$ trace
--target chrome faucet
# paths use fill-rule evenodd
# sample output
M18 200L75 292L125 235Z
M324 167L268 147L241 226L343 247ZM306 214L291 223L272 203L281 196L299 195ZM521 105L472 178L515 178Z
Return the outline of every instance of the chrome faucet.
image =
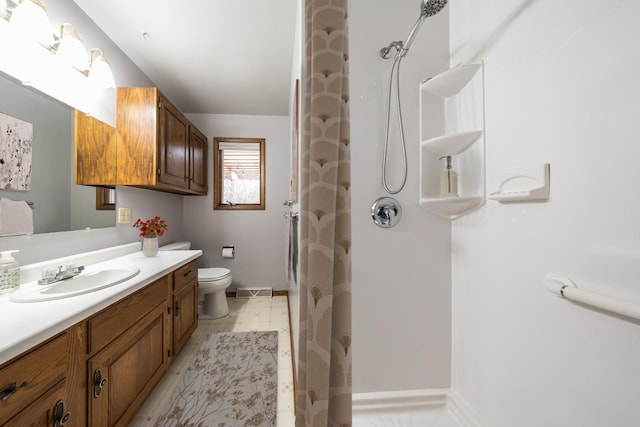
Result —
M38 280L38 285L47 285L51 284L74 277L80 274L84 270L85 266L69 266L65 269L61 264L58 268L58 272L52 277L44 277Z

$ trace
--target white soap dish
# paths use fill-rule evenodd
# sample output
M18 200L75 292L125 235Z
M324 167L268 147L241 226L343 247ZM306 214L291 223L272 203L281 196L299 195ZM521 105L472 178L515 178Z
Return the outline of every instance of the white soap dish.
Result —
M502 203L536 201L548 200L550 191L550 167L548 163L515 168L499 172L499 180L500 184L498 190L489 194L488 198Z

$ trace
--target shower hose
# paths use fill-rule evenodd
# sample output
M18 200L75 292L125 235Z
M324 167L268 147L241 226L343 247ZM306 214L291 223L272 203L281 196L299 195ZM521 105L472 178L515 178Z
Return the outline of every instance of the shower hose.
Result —
M383 165L382 178L384 189L390 194L397 194L404 188L407 178L407 158L406 145L403 124L402 112L401 107L399 79L402 56L396 55L391 71L389 82L387 102L387 114L383 160ZM394 77L395 72L395 82L398 123L400 133L403 165L403 174L402 181L399 187L395 189L391 189L387 182L387 169L389 145L391 106L392 93Z

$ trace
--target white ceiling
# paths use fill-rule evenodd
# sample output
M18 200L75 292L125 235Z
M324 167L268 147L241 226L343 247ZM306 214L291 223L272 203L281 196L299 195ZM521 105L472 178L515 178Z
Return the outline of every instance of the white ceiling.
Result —
M252 115L288 115L297 0L189 0L177 2L170 0L73 0L163 92L171 100L185 113L243 114Z

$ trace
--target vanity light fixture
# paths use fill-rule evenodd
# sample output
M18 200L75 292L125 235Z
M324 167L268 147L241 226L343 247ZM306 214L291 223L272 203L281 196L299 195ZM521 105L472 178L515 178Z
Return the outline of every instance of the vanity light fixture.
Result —
M59 37L54 35L44 6L41 0L0 0L0 28L3 33L0 40L11 40L12 49L24 55L19 67L9 73L29 85L31 81L30 74L40 69L42 64L48 63L49 59L42 56L37 48L32 51L30 46L39 45L52 54L60 57L62 63L66 63L88 78L89 84L96 88L115 88L115 82L114 77L101 49L93 48L87 56L82 40L77 33L73 24L69 23L61 23ZM9 22L6 27L2 21ZM4 32L8 33L6 39Z
M80 71L85 71L89 69L89 60L82 41L77 33L73 24L69 23L63 23L60 27L60 39L56 54L66 63L74 67Z
M94 87L105 88L116 88L113 74L105 58L101 49L97 48L92 48L90 51L90 61L89 80ZM94 53L98 53L98 55L94 55Z
M10 19L11 30L23 41L31 41L37 43L41 43L47 46L52 46L54 42L53 34L51 30L51 25L47 16L45 6L38 0L21 0L19 4L13 9Z

